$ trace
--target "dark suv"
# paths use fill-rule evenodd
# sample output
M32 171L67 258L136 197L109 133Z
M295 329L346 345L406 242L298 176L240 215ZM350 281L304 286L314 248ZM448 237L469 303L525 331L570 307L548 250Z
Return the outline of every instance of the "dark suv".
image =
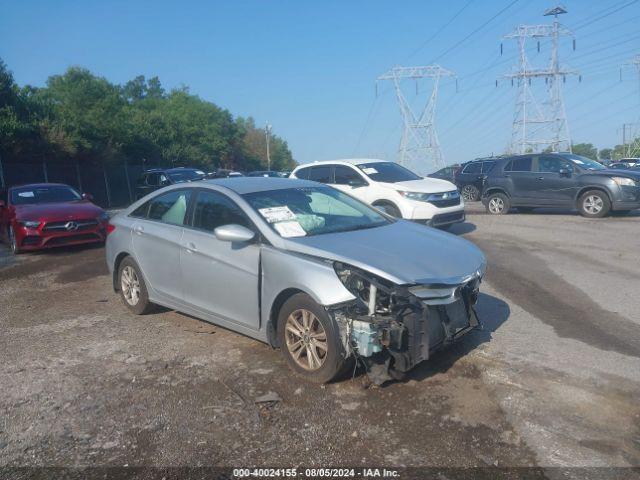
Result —
M138 179L136 185L136 199L139 199L151 192L168 185L205 179L205 172L197 169L184 167L177 168L159 169L150 169L143 173Z
M481 200L490 214L507 214L512 206L525 211L538 207L552 207L576 209L585 217L605 217L610 211L627 212L640 207L640 173L627 170L610 170L594 160L568 153L544 153L504 157L498 160L486 179Z
M470 202L479 200L483 189L484 180L489 172L491 171L496 162L496 158L478 159L463 164L459 171L454 176L454 182L458 188L464 200Z

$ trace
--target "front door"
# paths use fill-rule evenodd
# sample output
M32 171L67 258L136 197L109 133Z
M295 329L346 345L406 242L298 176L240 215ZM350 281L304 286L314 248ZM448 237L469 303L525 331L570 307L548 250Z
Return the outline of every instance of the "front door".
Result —
M146 281L156 293L172 301L181 301L183 296L180 269L180 249L187 209L192 190L174 190L157 196L149 201L149 208L141 208L146 212L143 218L138 218L132 228L133 247L135 255Z
M362 201L368 203L373 199L369 198L368 182L354 168L343 165L335 165L334 180L331 186L357 198Z
M549 155L541 155L538 160L536 177L537 179L540 201L546 205L557 206L569 206L573 205L573 200L578 188L577 183L573 177L574 171L572 163L564 159Z
M216 227L231 224L238 224L257 231L243 211L228 197L222 193L210 190L199 190L195 200L190 228L185 228L180 256L185 302L192 307L253 329L259 329L259 273L260 245L254 242L241 242L237 243L218 240L213 233Z

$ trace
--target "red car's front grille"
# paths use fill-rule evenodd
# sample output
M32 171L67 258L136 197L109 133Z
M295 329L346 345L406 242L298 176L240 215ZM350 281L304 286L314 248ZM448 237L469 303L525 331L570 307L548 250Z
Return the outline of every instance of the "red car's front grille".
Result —
M78 231L90 230L94 228L98 225L98 221L95 219L83 219L81 220L71 220L51 222L47 222L42 229L43 232L55 232Z
M51 246L62 245L75 242L82 241L101 241L102 239L99 235L92 233L87 233L85 234L69 235L65 236L55 237L50 238L46 243L46 246Z

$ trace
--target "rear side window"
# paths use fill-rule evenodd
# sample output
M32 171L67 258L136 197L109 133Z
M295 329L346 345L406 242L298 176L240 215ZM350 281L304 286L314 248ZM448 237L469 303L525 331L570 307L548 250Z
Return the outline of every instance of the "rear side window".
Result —
M238 205L230 199L221 193L210 191L200 191L197 196L193 215L192 224L194 228L212 232L218 227L224 225L235 224L254 229L252 224L246 215Z
M149 206L147 218L165 223L177 225L183 225L185 222L185 218L191 192L190 190L175 190L158 196L149 201Z
M358 183L364 184L365 182L363 178L352 168L346 166L340 165L335 166L335 184L344 185L348 185L353 182Z
M516 158L507 163L504 170L514 172L531 172L532 168L532 157L519 157L521 158Z
M308 167L306 168L302 168L296 171L295 174L296 178L308 180L309 176L309 173L311 169Z
M472 173L470 174L477 173L481 173L482 166L481 162L475 162L466 165L463 170L462 173Z
M489 173L492 169L494 166L496 162L494 161L487 161L482 163L482 173Z
M331 183L331 166L322 166L312 167L308 178L309 180L318 182L323 183Z

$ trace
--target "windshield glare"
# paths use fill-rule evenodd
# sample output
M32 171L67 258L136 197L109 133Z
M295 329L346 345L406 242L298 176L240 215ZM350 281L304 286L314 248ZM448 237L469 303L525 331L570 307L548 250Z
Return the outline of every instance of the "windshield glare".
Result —
M420 180L421 177L396 163L392 162L373 162L356 165L373 181L380 182L392 183L415 180Z
M167 173L171 179L175 183L179 183L191 181L200 179L204 178L204 172L193 170L184 170L186 171L172 172Z
M43 186L39 187L24 187L12 189L10 195L11 203L15 205L50 203L76 201L82 198L80 194L70 187L66 186Z
M374 209L359 201L339 191L329 187L306 187L256 192L242 195L245 199L281 237L298 237L373 228L391 223L389 219Z
M589 170L601 170L607 168L598 162L585 157L573 154L563 154L562 156L570 160L575 164L582 168Z

